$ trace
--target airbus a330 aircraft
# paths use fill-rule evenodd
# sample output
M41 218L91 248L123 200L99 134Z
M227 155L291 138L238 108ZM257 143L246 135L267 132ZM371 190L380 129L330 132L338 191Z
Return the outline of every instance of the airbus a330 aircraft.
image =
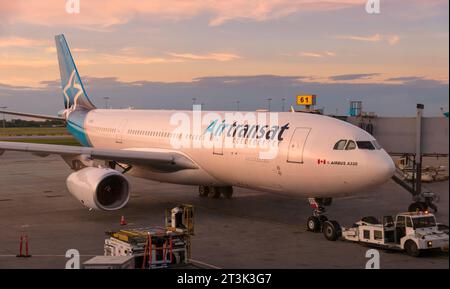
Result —
M233 112L200 112L201 117L214 114L218 118L201 124L199 129L176 130L173 124L173 114L180 114L186 117L186 122L195 123L195 111L110 109L97 109L87 96L64 36L55 36L65 107L58 117L6 111L5 113L49 119L60 119L66 122L68 131L79 141L82 147L24 143L0 142L0 155L6 150L30 152L43 157L52 154L60 155L74 171L66 180L68 189L81 203L89 208L104 210L116 210L126 206L130 195L130 186L125 174L163 182L199 186L200 196L221 197L231 198L233 186L309 197L314 211L307 224L309 230L318 231L326 218L323 214L325 205L329 205L333 196L355 194L367 187L381 184L393 175L394 165L392 160L371 135L359 128L345 122L327 116L294 112L277 113L277 125L264 125L244 123L238 119L226 119L225 114ZM208 147L193 145L174 147L174 139L187 144L201 143L212 138L221 140ZM261 157L264 148L253 145L262 143L276 149L276 154L270 158ZM259 113L266 117L270 117L268 112ZM243 111L234 113L242 116Z

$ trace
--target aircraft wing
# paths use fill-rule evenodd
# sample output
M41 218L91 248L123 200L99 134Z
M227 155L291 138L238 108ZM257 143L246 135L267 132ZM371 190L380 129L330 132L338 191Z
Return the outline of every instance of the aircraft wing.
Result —
M0 113L3 114L13 115L30 117L33 118L43 119L54 120L60 120L65 121L65 118L56 116L52 116L39 114L27 113L23 112L19 112L4 110L0 110Z
M82 156L85 158L95 160L107 160L134 165L147 166L159 169L166 172L188 169L197 169L198 167L192 160L180 153L167 150L146 148L126 149L110 149L87 147L43 144L12 142L0 142L0 155L5 151L13 151L30 152L42 156L53 154L59 155L63 157L73 157Z

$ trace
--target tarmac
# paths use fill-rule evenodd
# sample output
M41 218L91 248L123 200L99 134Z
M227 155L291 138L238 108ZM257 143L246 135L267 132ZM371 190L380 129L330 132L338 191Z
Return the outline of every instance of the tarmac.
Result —
M359 244L343 241L329 242L319 233L313 233L305 231L305 222L311 212L306 198L298 198L236 188L232 200L199 198L196 187L165 184L131 177L132 195L129 203L124 209L112 212L90 211L79 203L66 189L65 181L71 171L59 156L42 158L25 153L5 152L0 159L0 268L64 268L69 259L65 256L68 249L77 249L80 253L82 262L96 255L102 255L106 230L122 228L119 223L121 216L125 216L128 226L164 226L164 208L170 208L179 203L189 203L195 205L195 234L192 238L192 261L199 268L349 268L364 269L367 261L366 252L370 248ZM363 216L374 216L393 215L406 210L411 201L411 195L391 180L383 185L349 197L334 199L332 206L327 208L327 216L343 225L350 225ZM449 268L448 253L438 252L415 258L400 252L380 250L380 268ZM424 185L440 195L439 210L436 216L439 222L449 224L449 187L448 180ZM28 234L31 258L16 258L19 251L19 238L20 234ZM448 158L437 161L448 167Z

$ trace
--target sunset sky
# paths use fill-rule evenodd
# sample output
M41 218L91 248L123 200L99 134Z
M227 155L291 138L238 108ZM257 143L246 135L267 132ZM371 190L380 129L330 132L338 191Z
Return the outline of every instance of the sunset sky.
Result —
M445 0L381 0L381 14L368 14L365 9L366 0L269 0L265 1L247 0L140 1L136 0L80 0L80 14L68 14L65 9L66 0L0 0L0 106L5 105L22 111L23 97L46 97L53 100L59 78L59 73L53 39L56 34L65 33L80 72L94 98L100 99L105 95L111 96L112 105L119 107L132 104L142 107L187 107L192 96L197 95L212 108L232 109L235 101L240 100L245 108L252 109L261 105L266 97L293 99L296 93L316 93L323 96L320 103L332 112L336 109L344 111L349 99L364 99L371 109L383 114L395 114L393 107L383 110L377 95L390 106L404 104L405 100L423 102L434 110L430 114L435 115L441 106L448 107L449 49L449 2ZM130 87L130 102L116 94L114 87ZM40 112L56 108L57 103L49 105L28 106L24 109L42 107ZM182 93L183 101L177 100L175 93ZM399 112L403 114L411 113L409 109ZM188 85L187 89L179 89L180 85ZM133 97L144 98L133 102ZM270 87L270 96L264 87ZM163 102L173 97L173 102Z

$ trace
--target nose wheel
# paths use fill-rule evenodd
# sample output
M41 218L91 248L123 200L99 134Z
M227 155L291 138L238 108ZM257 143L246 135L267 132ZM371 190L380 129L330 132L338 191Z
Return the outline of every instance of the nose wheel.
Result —
M329 219L324 215L320 215L322 216L310 216L307 221L307 230L313 232L320 232L322 228L323 223Z
M325 206L327 206L331 205L332 199L330 198L309 198L308 200L311 208L313 209L313 215L308 218L306 225L307 230L313 232L321 232L323 227L323 224L328 221L328 218L324 215L325 211Z

